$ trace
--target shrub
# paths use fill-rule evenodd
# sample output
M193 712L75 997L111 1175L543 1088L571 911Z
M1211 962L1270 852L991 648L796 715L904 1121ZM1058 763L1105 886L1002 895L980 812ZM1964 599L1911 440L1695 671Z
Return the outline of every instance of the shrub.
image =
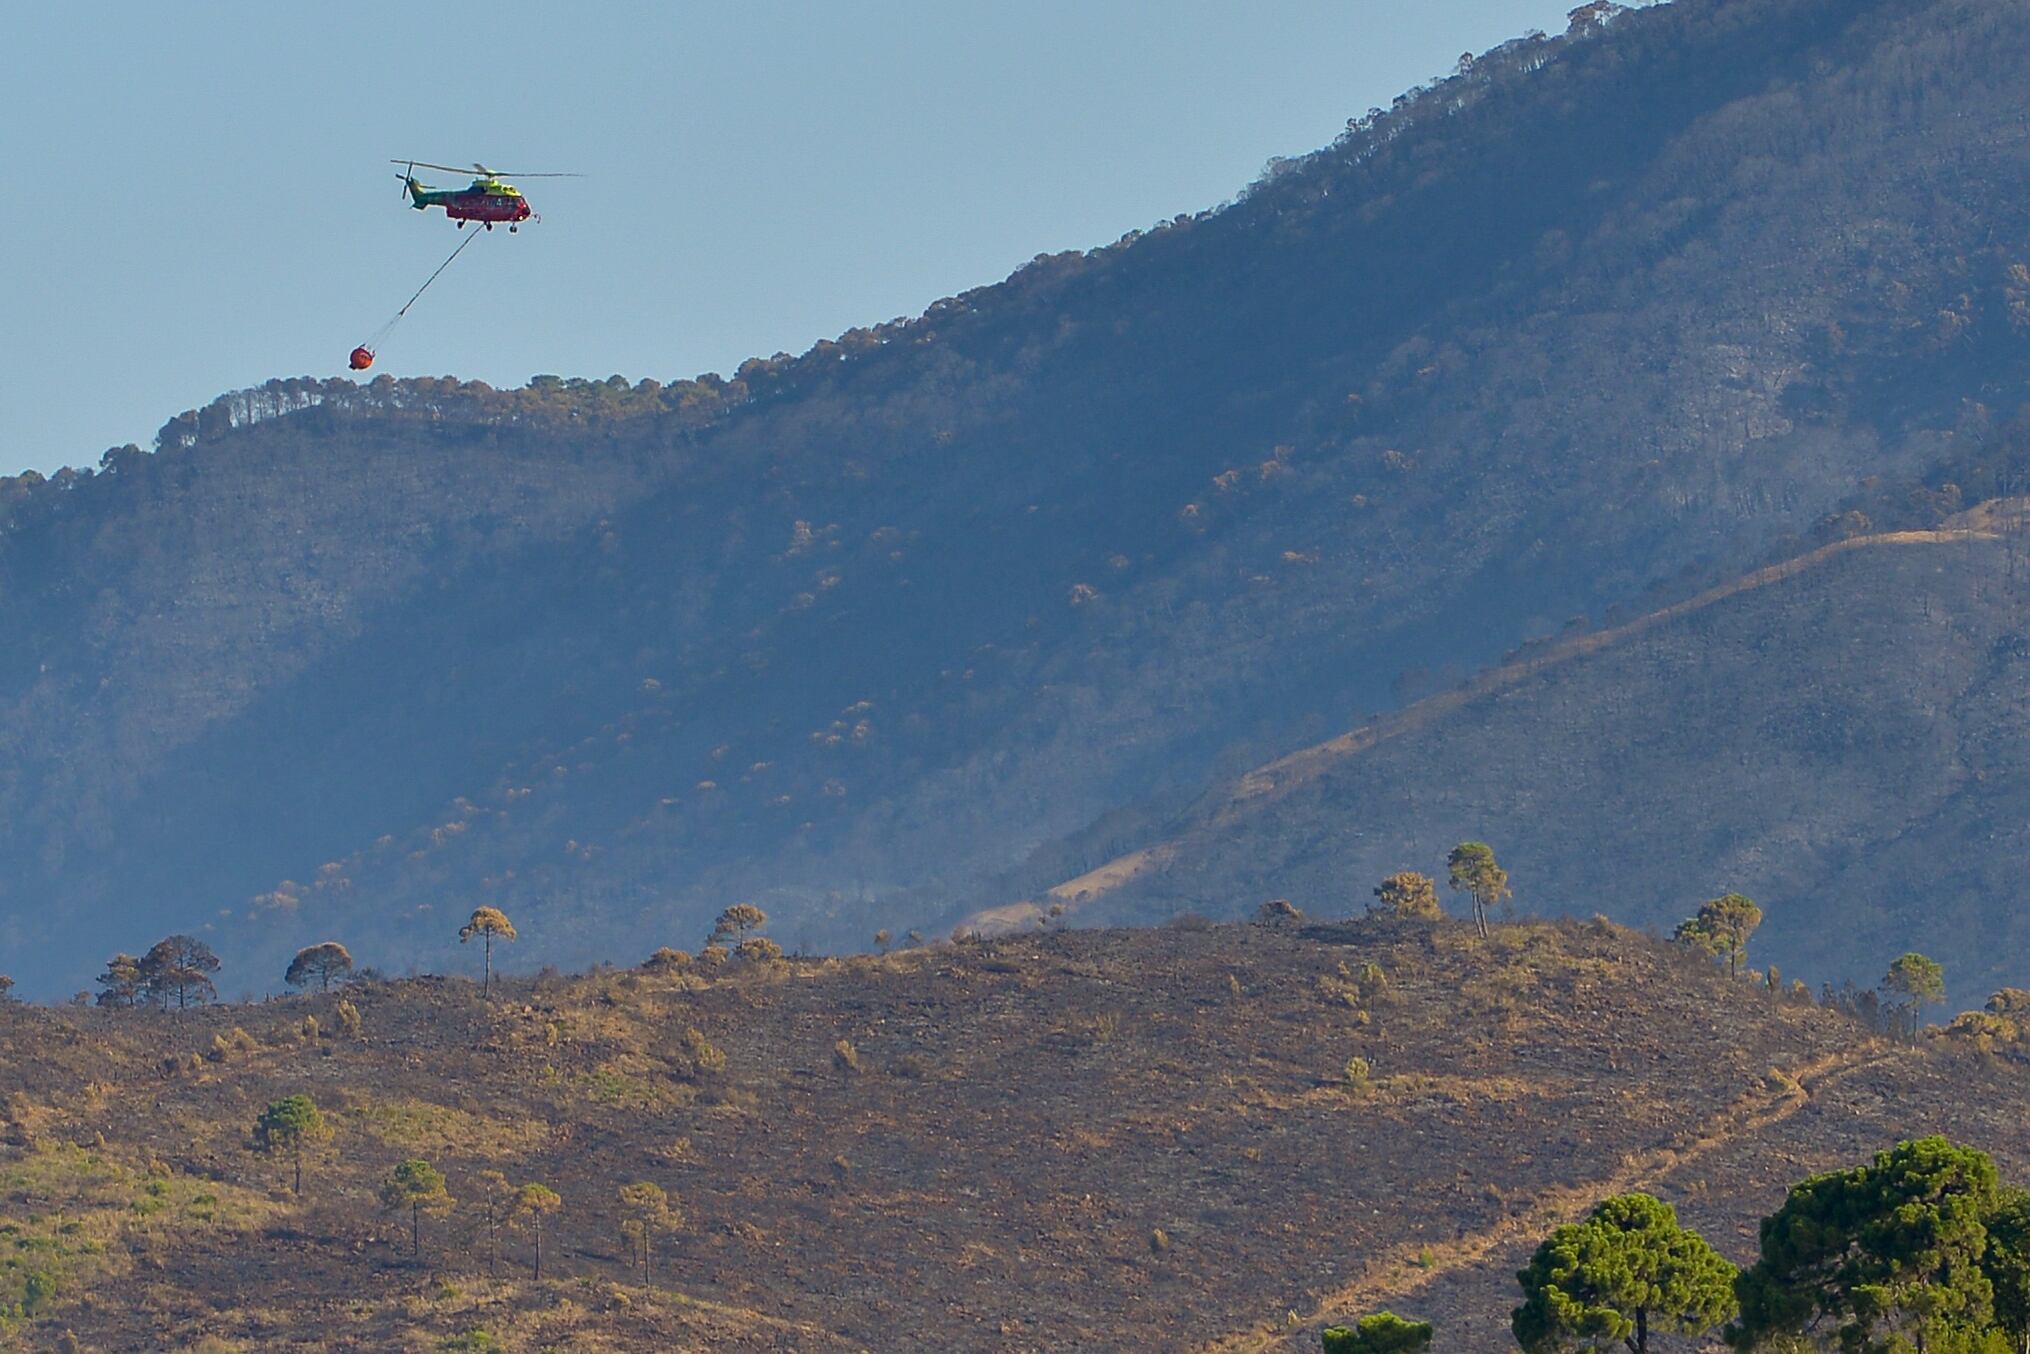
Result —
M1369 910L1407 919L1437 920L1443 917L1434 880L1420 873L1406 870L1388 876L1372 891L1378 902Z
M214 1035L208 1057L215 1062L224 1062L239 1054L259 1051L260 1045L247 1031L235 1025L227 1034Z
M783 953L779 945L766 937L752 936L740 941L733 951L733 956L741 962L749 964L769 964L781 960Z
M679 1057L679 1075L690 1081L723 1072L727 1062L725 1054L695 1027L687 1027L682 1038L683 1047Z
M686 951L666 946L658 949L645 961L642 967L652 973L666 973L678 971L687 967L692 963L692 956Z
M360 1013L355 1005L348 1000L341 999L337 1004L335 1010L340 1029L346 1038L357 1040L361 1035L362 1023Z
M2030 1016L2030 990L2015 988L2002 988L1990 996L1985 1005L1985 1011L1999 1016L2014 1017Z
M1267 926L1280 926L1302 923L1305 914L1287 899L1272 899L1261 904L1254 913L1253 920L1256 925Z
M844 1075L858 1074L861 1070L861 1063L857 1047L849 1040L841 1037L833 1047L833 1065Z
M45 1271L31 1271L26 1277L21 1309L24 1315L33 1315L47 1306L56 1296L58 1289L56 1277Z
M1347 1089L1355 1094L1364 1094L1370 1087L1372 1076L1371 1064L1363 1057L1355 1056L1348 1059L1343 1070L1344 1081Z
M1405 1320L1387 1311L1361 1318L1353 1327L1338 1326L1326 1329L1321 1336L1324 1354L1419 1354L1430 1347L1433 1336L1432 1324Z

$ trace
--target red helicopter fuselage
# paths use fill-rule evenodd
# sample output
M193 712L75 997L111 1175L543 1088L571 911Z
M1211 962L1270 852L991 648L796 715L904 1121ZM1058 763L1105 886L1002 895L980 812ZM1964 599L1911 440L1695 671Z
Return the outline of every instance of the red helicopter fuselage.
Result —
M515 223L529 219L533 213L526 199L518 195L510 196L468 190L447 195L443 205L449 218L454 220L493 223Z
M491 176L478 179L467 189L432 189L405 175L405 184L412 206L418 210L440 206L454 222L480 222L490 227L495 223L517 224L532 218L533 212L527 200L517 189Z

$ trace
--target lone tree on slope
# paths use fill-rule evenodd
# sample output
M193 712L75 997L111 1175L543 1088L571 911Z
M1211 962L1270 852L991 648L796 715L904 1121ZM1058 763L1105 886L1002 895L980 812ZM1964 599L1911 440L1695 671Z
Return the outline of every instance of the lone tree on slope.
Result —
M1698 1234L1679 1225L1672 1207L1646 1194L1628 1194L1605 1199L1584 1222L1562 1226L1539 1245L1527 1268L1517 1274L1525 1300L1512 1314L1512 1333L1526 1354L1554 1354L1574 1347L1599 1349L1613 1342L1623 1342L1632 1354L1648 1354L1652 1330L1699 1335L1723 1324L1735 1311L1735 1268Z
M484 946L483 975L483 998L490 994L491 948L496 937L511 943L518 937L514 925L502 911L494 907L483 906L474 910L468 922L458 933L462 944L477 936L482 938Z
M1697 914L1681 923L1674 934L1675 939L1716 957L1723 956L1727 959L1730 977L1736 976L1746 957L1749 939L1762 922L1763 914L1758 905L1744 895L1731 892L1702 904Z
M1899 999L1898 1006L1908 1037L1915 1037L1923 1006L1943 1002L1945 998L1944 968L1935 961L1917 952L1908 952L1897 958L1890 966L1881 984L1884 991Z
M520 1193L500 1170L488 1169L478 1173L479 1199L486 1229L488 1245L488 1278L495 1277L498 1263L498 1236L502 1227L511 1223L519 1202Z
M139 991L143 999L167 1006L172 996L179 1010L194 1002L200 1003L217 998L217 991L209 976L221 968L217 956L202 942L188 935L176 934L157 942L138 963Z
M265 1153L287 1153L294 1169L294 1194L302 1194L302 1164L305 1147L312 1142L330 1139L331 1131L311 1097L299 1092L271 1102L261 1114L255 1126L254 1137L256 1148Z
M407 1159L393 1168L380 1189L380 1199L385 1210L397 1214L405 1209L410 1212L412 1231L412 1257L420 1254L420 1215L426 1212L436 1217L450 1213L454 1201L448 1193L443 1174L423 1159Z
M1449 884L1454 890L1468 893L1471 898L1479 934L1484 938L1488 935L1486 911L1512 896L1508 874L1497 862L1492 848L1484 842L1464 841L1454 847L1447 859Z
M768 919L766 913L756 906L746 903L738 903L724 909L717 920L707 944L723 944L767 924Z
M681 1212L671 1205L666 1192L653 1182L641 1181L619 1188L618 1197L627 1217L630 1235L639 1237L645 1287L652 1287L652 1238L656 1232L672 1230L682 1225Z
M314 980L322 990L327 990L334 979L341 980L353 970L353 959L344 946L334 941L327 941L298 950L284 974L286 984L296 987L304 987Z
M542 1271L542 1258L541 1239L543 1217L561 1210L563 1200L557 1192L538 1182L521 1185L517 1198L514 1216L517 1220L525 1216L531 1220L534 1236L534 1279L540 1282Z

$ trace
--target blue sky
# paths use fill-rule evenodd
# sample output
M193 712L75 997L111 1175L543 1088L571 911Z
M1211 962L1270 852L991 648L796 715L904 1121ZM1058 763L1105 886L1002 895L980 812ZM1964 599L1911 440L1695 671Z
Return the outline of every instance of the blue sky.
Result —
M384 323L460 239L440 214L405 211L388 157L583 172L585 179L526 183L543 224L476 242L383 345L376 373L455 375L512 386L539 372L672 380L923 309L931 300L1002 277L1036 253L1107 243L1129 230L1230 198L1272 157L1329 143L1347 118L1529 27L1561 32L1568 0L1297 0L958 4L918 0L822 5L429 3L73 3L15 7L0 54L0 116L7 129L10 200L0 229L0 473L95 462L106 446L147 441L168 416L273 376L342 373L347 351Z

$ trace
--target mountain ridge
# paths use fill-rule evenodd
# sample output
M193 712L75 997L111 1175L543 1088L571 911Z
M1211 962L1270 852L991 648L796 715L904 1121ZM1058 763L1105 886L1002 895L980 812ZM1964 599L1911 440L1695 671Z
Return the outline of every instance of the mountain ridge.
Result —
M197 926L259 974L303 943L343 932L396 966L444 962L452 942L432 911L486 898L546 919L543 958L576 963L702 929L729 899L762 902L807 949L864 944L875 929L942 924L995 901L1002 880L1112 816L1160 820L1219 783L1586 616L1692 592L1808 537L1875 479L1910 483L2001 439L2009 394L2030 372L2013 240L2030 236L2020 89L2007 55L2029 43L2020 14L1991 0L1693 0L1624 14L1576 38L1513 43L1253 187L1234 205L1083 255L1050 257L912 321L745 365L732 381L545 383L508 396L447 382L378 385L342 399L299 382L176 420L156 457L112 456L112 475L0 496L0 628L24 639L0 668L0 933L41 992L83 981L106 934ZM254 405L315 397L335 406L245 422Z

